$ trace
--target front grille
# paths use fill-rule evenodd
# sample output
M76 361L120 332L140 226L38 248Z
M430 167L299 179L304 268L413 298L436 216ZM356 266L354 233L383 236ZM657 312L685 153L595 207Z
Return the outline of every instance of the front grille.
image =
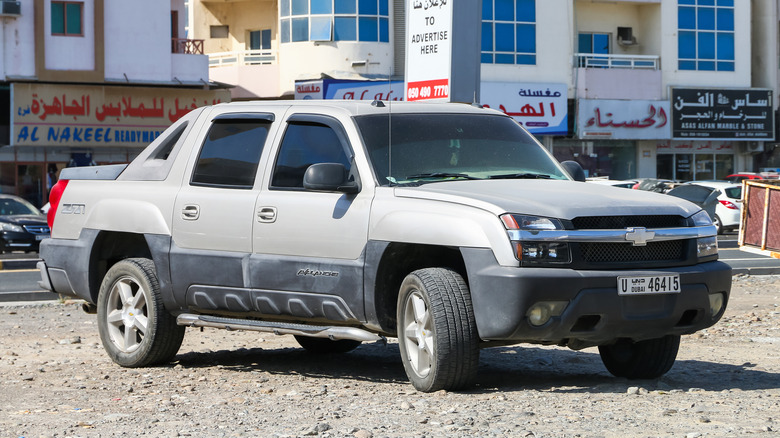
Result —
M673 228L686 226L685 218L675 215L642 215L638 216L607 216L585 217L578 217L573 219L572 223L575 229L624 229L628 227L663 228Z
M588 263L610 263L663 262L678 262L685 259L686 251L685 240L676 240L674 241L648 242L646 246L634 246L630 243L618 243L584 242L579 244L582 260Z
M46 225L25 225L23 226L25 230L32 234L50 234L50 228Z

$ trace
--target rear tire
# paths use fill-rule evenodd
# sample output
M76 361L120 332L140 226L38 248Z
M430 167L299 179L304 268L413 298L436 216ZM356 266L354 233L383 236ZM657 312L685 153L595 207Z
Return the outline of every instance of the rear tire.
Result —
M715 225L717 234L719 235L724 233L724 231L725 231L723 227L722 222L718 215L715 215L713 219L713 225Z
M615 376L631 379L653 379L661 376L670 370L674 363L679 349L680 335L668 335L664 337L636 342L624 339L610 345L599 346L599 351L602 361L609 372Z
M399 291L397 317L399 346L406 373L414 387L421 392L462 389L470 385L476 376L479 359L479 340L468 287L462 277L453 270L441 268L428 268L412 272L403 281Z
M326 338L319 338L295 335L294 337L301 347L312 353L319 354L328 354L333 353L340 354L349 352L358 347L361 343L361 341L347 339L341 340L333 340Z
M99 333L105 350L114 362L124 367L141 367L168 362L176 355L182 343L186 327L176 325L176 319L164 309L154 264L151 260L143 258L132 258L120 261L111 267L106 274L101 285L97 305L97 312Z

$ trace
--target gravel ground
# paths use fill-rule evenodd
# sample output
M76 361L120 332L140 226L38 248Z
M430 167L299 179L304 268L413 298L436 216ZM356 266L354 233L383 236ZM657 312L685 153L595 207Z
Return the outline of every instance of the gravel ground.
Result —
M345 355L313 356L299 348L292 337L246 332L189 329L177 358L168 366L127 370L114 365L101 348L95 316L81 312L77 303L0 306L0 400L0 437L233 436L406 437L563 437L674 436L690 438L704 436L780 436L780 277L736 277L726 315L715 327L683 338L677 362L665 377L653 380L632 381L614 378L606 372L594 347L578 352L556 347L518 346L482 350L477 386L466 392L417 393L406 380L396 342L365 344Z

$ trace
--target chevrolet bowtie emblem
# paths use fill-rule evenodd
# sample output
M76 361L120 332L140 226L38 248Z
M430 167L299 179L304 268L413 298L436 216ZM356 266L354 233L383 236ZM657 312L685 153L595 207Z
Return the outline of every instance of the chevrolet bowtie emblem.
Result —
M652 240L655 236L655 232L651 231L647 231L647 229L643 227L627 227L626 230L625 238L627 241L631 241L633 246L646 246L648 241Z

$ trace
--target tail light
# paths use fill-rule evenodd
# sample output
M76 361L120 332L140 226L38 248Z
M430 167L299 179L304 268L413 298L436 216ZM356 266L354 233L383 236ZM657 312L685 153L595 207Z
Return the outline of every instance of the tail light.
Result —
M47 213L47 222L50 228L53 228L53 225L56 214L62 196L68 184L69 180L60 179L52 188L49 195L49 209Z
M724 206L729 209L735 209L735 210L739 209L739 207L733 203L729 201L725 200L719 200L720 203Z

